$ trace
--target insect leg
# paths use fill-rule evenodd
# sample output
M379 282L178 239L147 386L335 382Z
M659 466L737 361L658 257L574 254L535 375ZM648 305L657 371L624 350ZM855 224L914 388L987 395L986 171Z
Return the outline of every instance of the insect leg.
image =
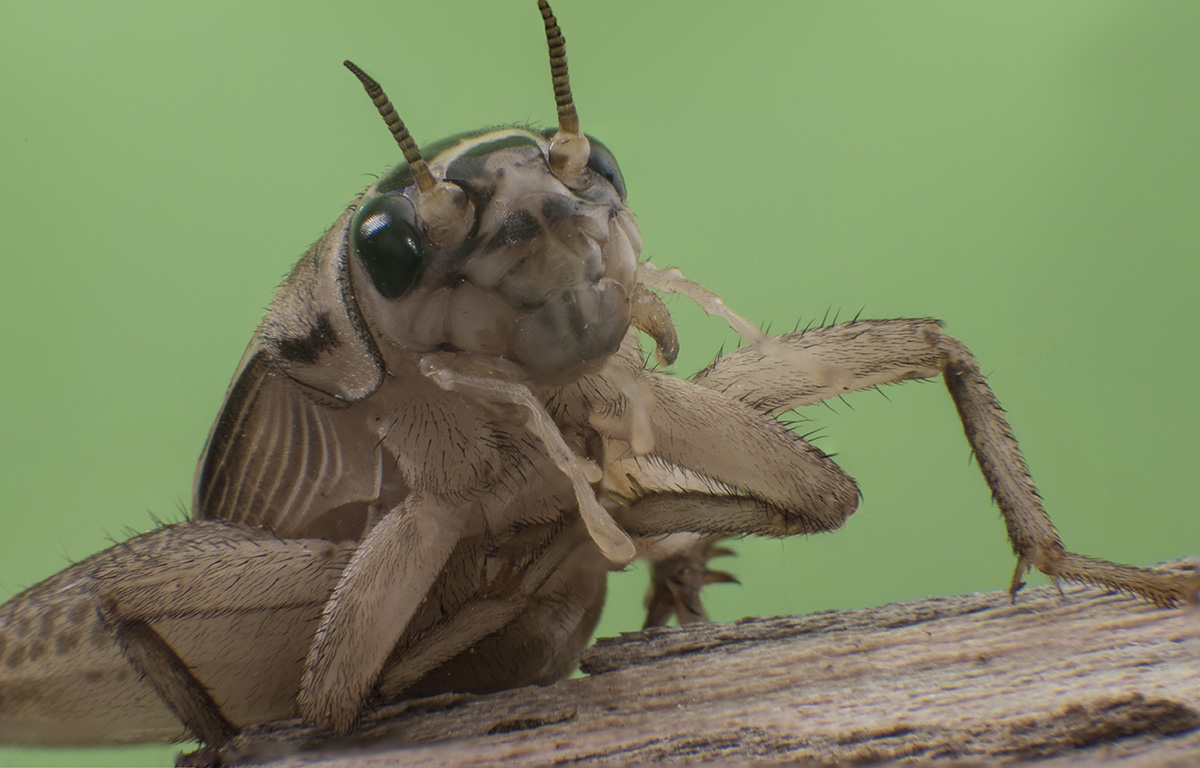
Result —
M608 375L593 381L597 391L589 422L607 440L604 493L615 502L614 517L625 530L641 538L640 553L651 560L653 570L646 625L661 624L674 615L682 621L701 620L705 613L698 595L706 584L733 580L730 575L707 568L708 559L724 552L712 546L723 537L751 534L778 537L837 529L853 511L859 498L857 486L832 460L767 414L714 390L641 370L637 389L620 386L620 376ZM652 437L649 453L636 449L639 414L638 390ZM692 545L675 550L681 535L700 534L690 538Z
M739 583L730 573L708 569L708 561L715 557L735 554L730 550L716 545L724 537L685 533L674 533L648 542L645 551L651 570L650 584L645 597L646 617L643 628L666 625L673 616L682 624L709 620L700 597L703 587L715 583Z
M98 610L102 619L113 635L127 661L154 689L164 704L198 739L208 745L219 746L229 741L239 730L226 716L208 689L196 676L174 649L148 621L137 619L123 619L118 616L117 607L110 601L98 596Z
M592 634L603 603L606 582L605 559L578 518L563 518L542 528L524 529L519 535L529 546L512 547L489 538L461 541L446 571L480 570L485 576L472 593L440 592L441 600L428 601L392 651L356 729L357 735L372 739L376 725L387 729L388 713L375 714L374 704L453 691L483 692L559 680L576 667L578 654ZM217 757L249 762L279 754L273 745L292 745L328 738L328 731L296 719L249 728Z
M776 535L832 530L840 527L858 504L858 486L831 459L775 419L720 392L645 370L640 382L652 405L647 409L653 438L653 453L642 458L632 449L634 404L615 387L603 392L597 384L597 401L606 403L589 414L590 424L612 444L604 462L608 492L629 502L653 494L693 494L699 504L717 504L717 529L666 526L661 532L681 531ZM645 534L641 508L618 519L630 533ZM666 501L661 511L667 521L677 512L702 525L705 513L667 509L673 505ZM765 509L774 510L775 516L761 514Z
M563 520L528 552L493 552L487 556L489 577L476 594L440 617L433 625L403 639L390 656L377 693L386 702L404 695L425 695L451 690L483 691L559 679L575 666L575 656L590 636L604 598L606 562L579 521ZM437 674L423 680L434 669Z
M414 494L375 525L352 556L324 610L312 643L298 698L301 713L309 722L331 726L340 731L348 731L359 715L364 701L374 688L386 660L435 581L460 538L467 515L449 502L430 495L422 496Z
M325 602L347 550L322 540L278 539L261 530L216 523L186 523L156 534L168 541L152 550L120 544L114 551L129 553L97 567L93 574L99 613L129 663L152 686L164 703L197 738L213 747L220 747L239 731L189 664L200 663L201 657L184 659L177 650L220 637L219 620L204 621L203 617L262 613L274 616L277 628L288 628L286 607L308 606L301 614L315 615L315 608ZM223 638L230 646L212 650L216 656L244 653L232 632ZM282 709L288 711L298 683L298 674L286 685ZM296 632L283 631L288 640L304 639L312 624L305 620ZM254 640L262 645L271 641L261 632ZM254 719L280 712L267 710ZM158 623L167 628L168 635L159 632ZM263 697L262 689L253 692L255 698ZM178 619L194 617L190 625Z
M524 410L527 426L540 440L554 464L570 479L575 490L580 512L593 538L610 561L621 566L627 565L634 556L634 547L628 536L615 525L608 513L597 501L590 484L601 479L602 471L591 461L575 454L564 441L561 433L543 405L525 385L500 379L460 373L444 365L432 355L421 360L422 372L447 391L455 391L488 405L506 407L516 406Z
M1066 551L1043 506L1003 411L970 352L957 340L943 333L938 321L901 319L855 322L778 336L779 345L820 359L850 374L850 379L833 387L802 367L789 365L786 357L753 347L739 349L714 362L694 377L695 384L720 391L765 413L775 414L845 392L901 381L942 375L961 418L967 438L1002 515L1018 562L1010 588L1015 593L1023 584L1022 578L1031 566L1054 578L1096 584L1136 593L1160 605L1172 605L1187 598L1187 585L1182 576L1117 564Z
M236 724L282 717L293 712L303 656L316 625L316 619L348 557L349 548L318 539L280 539L262 530L211 522L164 526L109 548L24 591L0 607L0 639L6 662L0 670L0 738L17 742L53 744L180 740L188 735L180 720L198 737L218 746Z

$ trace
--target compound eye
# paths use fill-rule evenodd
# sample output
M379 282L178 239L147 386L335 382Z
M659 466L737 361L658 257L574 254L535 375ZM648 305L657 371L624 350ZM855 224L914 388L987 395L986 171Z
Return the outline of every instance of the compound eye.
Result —
M364 204L356 214L352 225L351 242L355 255L378 291L384 298L395 299L406 293L419 278L425 265L422 243L418 233L415 210L410 200L400 194L387 194L375 198Z
M626 200L626 189L624 179L614 156L605 146L593 137L589 136L590 144L590 152L587 167L610 183L613 187L622 201Z

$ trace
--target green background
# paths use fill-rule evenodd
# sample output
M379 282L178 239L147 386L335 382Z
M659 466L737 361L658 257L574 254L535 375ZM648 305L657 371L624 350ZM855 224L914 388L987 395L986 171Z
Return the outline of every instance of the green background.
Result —
M1004 404L1055 522L1073 550L1135 564L1200 554L1200 520L1191 489L1200 423L1194 403L1200 204L1199 4L1182 2L662 3L558 1L583 126L611 147L622 165L650 259L680 267L750 318L782 331L826 316L937 316L975 351ZM12 594L159 517L177 519L188 502L193 467L239 356L281 276L371 176L399 158L383 126L341 60L351 56L385 85L420 143L490 123L551 120L553 109L540 21L530 2L231 3L0 3L0 195L0 365L1 591ZM860 480L866 498L843 532L806 539L738 542L734 569L743 585L712 587L707 602L717 620L855 606L1006 587L1014 560L942 385L912 384L807 409L823 448ZM736 340L721 324L677 300L685 373ZM0 764L169 762L173 747L130 752L0 750ZM614 575L604 635L637 628L645 574Z

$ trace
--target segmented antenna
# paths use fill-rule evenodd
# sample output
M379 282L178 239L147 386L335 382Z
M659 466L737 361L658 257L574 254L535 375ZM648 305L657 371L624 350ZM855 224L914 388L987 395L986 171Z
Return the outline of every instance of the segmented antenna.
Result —
M435 189L437 182L430 171L415 142L379 83L351 61L345 60L344 64L361 82L403 153L420 191L427 194Z
M585 189L592 181L586 169L590 154L590 141L580 130L579 120L570 89L564 38L547 1L539 0L538 4L544 21L550 57L551 69L558 115L559 128L551 140L547 158L549 168L554 175L571 189Z
M579 120L570 89L564 37L549 4L544 0L539 0L538 4L544 21L549 53L560 131L569 134L579 134Z

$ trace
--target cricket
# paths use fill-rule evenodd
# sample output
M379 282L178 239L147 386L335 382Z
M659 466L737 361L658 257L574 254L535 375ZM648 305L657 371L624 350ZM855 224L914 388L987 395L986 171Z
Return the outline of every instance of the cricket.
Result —
M1169 609L1196 597L1196 581L1176 572L1118 564L1069 550L1050 519L1001 405L968 347L932 318L855 319L772 335L679 269L649 262L617 157L588 129L587 94L571 92L565 36L547 1L538 0L550 68L543 111L557 110L553 127L505 126L438 138L421 134L421 116L394 105L379 82L352 61L345 62L403 157L346 206L285 279L242 357L197 465L189 518L119 542L12 597L0 611L0 743L63 745L196 740L216 751L249 725L292 717L346 735L373 705L446 692L484 693L563 679L574 671L604 608L607 578L638 558L652 564L645 625L706 620L704 589L736 577L711 563L735 536L788 537L840 529L860 503L859 485L829 456L780 420L791 411L855 392L923 378L941 381L1004 524L1015 561L1009 588L1015 601L1031 569L1054 579L1121 591ZM693 303L737 332L743 341L688 379L671 373L682 339L664 297Z

